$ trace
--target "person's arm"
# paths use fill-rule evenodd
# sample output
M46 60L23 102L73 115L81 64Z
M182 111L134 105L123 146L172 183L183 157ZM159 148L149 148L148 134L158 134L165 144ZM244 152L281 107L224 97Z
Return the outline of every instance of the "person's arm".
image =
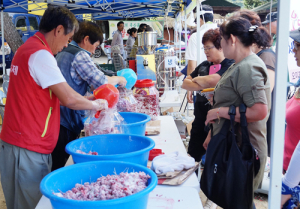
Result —
M95 65L90 57L86 52L82 51L77 54L72 63L73 68L74 68L80 77L81 79L86 80L90 87L91 86L95 88L97 88L102 85L107 83L111 84L115 86L116 85L125 86L127 82L125 78L124 77L116 76L108 77L110 76L105 76Z
M198 90L201 90L207 88L211 88L215 87L219 80L220 80L221 76L219 74L215 73L216 74L213 74L205 76L200 76L196 77L193 79L192 80L193 82L198 84L198 85L202 87Z
M201 86L191 80L193 79L190 75L185 78L181 87L184 89L188 90L189 91L197 91L201 89Z
M284 177L283 178L283 183L287 185L288 187L292 188L297 187L300 181L300 168L299 164L300 156L300 142L298 142L298 144L294 151L289 165L286 173Z
M275 83L275 71L270 69L266 69L268 70L268 74L270 81L270 87L271 93L273 91Z
M268 107L266 104L260 103L255 103L252 107L248 107L246 111L246 116L248 124L249 123L258 121L262 120L267 116L268 112ZM229 107L222 107L218 108L212 109L208 112L206 121L205 122L206 126L209 123L213 123L218 121L218 114L220 118L230 119L230 117L228 113L229 109ZM240 122L240 118L239 107L237 107L236 110L235 120L236 122Z
M206 151L208 146L208 145L211 139L211 129L208 134L204 143L203 144L204 149L205 148Z
M293 188L299 185L300 179L300 168L299 164L300 156L300 142L298 142L298 144L294 151L289 165L286 173L282 180L283 184L284 184L290 188ZM289 195L281 195L281 208L291 197L290 193Z
M107 108L107 104L106 100L102 100L103 102L103 106L98 102L101 100L91 101L85 98L71 88L66 82L62 82L51 86L49 86L49 89L56 95L60 102L62 106L65 106L71 109L76 110L98 110L105 109Z
M117 30L113 36L112 43L111 41L111 46L115 46L117 43L118 36L118 32Z
M193 60L188 60L188 61L187 75L189 75L195 70L197 63L197 61Z

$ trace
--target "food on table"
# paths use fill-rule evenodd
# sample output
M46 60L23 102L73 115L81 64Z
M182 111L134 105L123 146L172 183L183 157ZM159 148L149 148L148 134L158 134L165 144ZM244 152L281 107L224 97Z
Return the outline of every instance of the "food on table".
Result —
M117 104L117 108L118 112L136 112L137 108L137 101L133 95L133 91L131 90L126 89L122 87L118 87L119 93L120 93L119 100Z
M149 175L145 174L145 172L134 172L130 173L126 172L123 172L118 175L109 175L98 178L96 182L91 183L87 182L83 184L76 184L74 188L63 193L54 193L56 196L63 197L68 199L79 200L93 201L98 200L106 200L115 199L127 196L134 194L143 190L147 187L147 182L150 177Z
M138 101L137 106L137 112L146 114L150 116L152 120L156 120L159 115L159 93L155 87L153 81L149 79L141 79L143 80L138 80L135 85L135 88L133 92L136 99Z

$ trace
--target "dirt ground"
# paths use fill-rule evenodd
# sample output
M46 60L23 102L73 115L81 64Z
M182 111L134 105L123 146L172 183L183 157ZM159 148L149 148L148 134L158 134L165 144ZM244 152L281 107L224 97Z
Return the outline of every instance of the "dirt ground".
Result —
M4 198L4 194L3 194L1 182L0 183L0 209L7 209L6 206L5 199ZM0 177L1 179L1 175Z

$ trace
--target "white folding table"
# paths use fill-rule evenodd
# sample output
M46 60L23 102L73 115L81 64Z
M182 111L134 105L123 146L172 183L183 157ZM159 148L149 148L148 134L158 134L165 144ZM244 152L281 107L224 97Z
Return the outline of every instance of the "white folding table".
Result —
M194 172L183 184L175 186L163 185L159 185L150 193L148 203L148 209L168 208L169 209L203 209L203 207L199 197L200 187L198 180ZM161 150L167 154L176 151L187 153L181 139L174 121L171 116L161 116L157 119L161 121L161 133L156 136L148 136L155 141L155 148L163 149ZM36 208L37 209L52 209L52 207L49 199L44 196L43 195ZM73 164L71 156L65 166Z

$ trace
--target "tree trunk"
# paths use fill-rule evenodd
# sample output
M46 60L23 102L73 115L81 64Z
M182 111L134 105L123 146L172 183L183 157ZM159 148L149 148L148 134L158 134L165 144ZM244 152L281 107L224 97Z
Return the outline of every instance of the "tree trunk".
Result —
M16 54L17 49L24 43L20 35L16 29L12 21L12 19L9 15L9 14L5 12L3 13L4 25L4 37L6 41L10 47L14 54L15 52ZM0 28L1 26L1 20L0 22Z

